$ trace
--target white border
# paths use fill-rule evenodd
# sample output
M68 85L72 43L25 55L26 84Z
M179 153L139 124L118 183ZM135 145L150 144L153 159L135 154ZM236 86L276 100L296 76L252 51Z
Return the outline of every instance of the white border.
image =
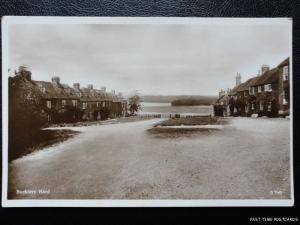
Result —
M31 17L20 17L8 16L2 18L2 109L2 148L3 152L2 171L2 206L5 207L158 207L195 207L204 206L209 207L254 206L294 206L294 184L293 161L293 108L292 63L292 18L195 18L187 17L183 18L175 17ZM188 24L231 25L235 24L244 25L253 24L257 25L276 24L284 24L290 27L290 78L290 94L291 98L290 107L290 165L291 199L279 199L265 200L259 199L255 200L251 199L237 200L233 199L227 200L182 200L184 199L176 200L7 200L8 180L8 98L8 80L6 75L8 70L8 26L11 24Z

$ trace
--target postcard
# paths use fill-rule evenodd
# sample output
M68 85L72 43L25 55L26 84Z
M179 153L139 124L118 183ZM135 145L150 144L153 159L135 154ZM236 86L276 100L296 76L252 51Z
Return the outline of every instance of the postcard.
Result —
M252 206L294 206L293 170L292 18L225 18L117 17L2 17L2 103L3 143L2 206L7 207L139 207Z

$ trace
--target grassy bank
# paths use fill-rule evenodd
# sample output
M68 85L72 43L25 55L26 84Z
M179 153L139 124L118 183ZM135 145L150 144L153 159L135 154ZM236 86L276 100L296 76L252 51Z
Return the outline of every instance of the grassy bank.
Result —
M225 124L226 122L225 120L219 117L202 116L202 117L181 118L172 118L162 122L155 125L155 127L162 126L172 126L189 125L187 126L196 125L202 125Z
M8 154L9 161L11 161L40 149L54 145L54 144L62 142L68 139L73 137L80 132L69 130L41 130L33 137L35 138L25 139L19 140L18 143L10 143L9 147Z
M143 120L148 120L153 118L143 118L135 116L130 116L132 117L124 117L112 119L97 121L86 121L73 123L69 123L53 124L49 126L52 127L76 127L89 126L96 125L113 124L120 123L133 122Z
M227 121L223 118L206 116L204 117L179 118L172 118L161 122L157 124L152 128L148 130L149 133L153 135L157 138L168 138L189 137L193 137L195 133L196 134L200 132L202 134L208 134L213 131L217 131L220 129L209 127L205 127L205 125L223 125L227 123ZM197 125L204 125L204 127L200 127ZM175 128L171 126L176 126ZM188 127L183 127L185 126L190 126Z
M9 161L16 159L33 152L53 145L64 141L75 136L79 132L71 130L63 129L47 129L45 130L41 130L37 133L31 138L25 137L17 140L12 140L9 144L9 148L8 153ZM143 120L148 120L151 118L143 118L132 116L134 117L128 117L112 119L100 121L88 121L73 123L69 123L53 124L49 126L53 128L62 127L77 127L97 125L114 124L132 122Z

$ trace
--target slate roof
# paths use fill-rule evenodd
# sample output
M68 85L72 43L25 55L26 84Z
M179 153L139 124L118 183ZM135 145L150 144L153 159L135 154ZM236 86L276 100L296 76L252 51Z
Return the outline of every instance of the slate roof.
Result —
M83 101L93 101L95 102L100 100L97 97L95 90L87 88L81 88L80 91L81 91L82 97L80 99Z
M287 58L278 65L277 67L282 67L286 65L289 65L289 57Z
M238 88L237 92L245 91L249 90L249 87L254 86L252 85L256 83L255 82L260 78L257 76L255 77L253 77L249 79L245 82L241 84Z
M225 97L227 96L225 95L221 95L216 101L216 103L218 103Z
M102 90L93 89L85 88L76 89L71 87L66 84L56 84L51 82L41 81L33 81L34 83L40 91L41 96L46 99L78 99L82 101L92 102L107 101L121 102L122 100L120 97L112 93L108 93Z
M108 101L108 98L107 93L101 90L95 90L97 97L100 101Z
M55 84L51 82L41 81L34 81L40 90L42 94L42 97L48 99L54 98L61 99L77 99L78 97L71 89L68 85L62 84Z
M273 83L278 82L279 77L278 76L278 68L274 68L270 70L265 72L265 73L258 77L260 78L258 79L257 80L252 86L256 86L261 85L269 84Z
M237 94L237 90L241 87L239 86L242 86L243 83L242 83L238 85L233 88L228 94L229 95L233 95Z

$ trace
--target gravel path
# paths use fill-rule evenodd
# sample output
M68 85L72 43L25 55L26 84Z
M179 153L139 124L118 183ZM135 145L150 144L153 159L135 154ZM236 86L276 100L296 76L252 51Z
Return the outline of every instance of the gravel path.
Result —
M71 128L83 132L73 139L13 161L9 166L9 197L19 199L39 198L44 199L285 199L290 198L289 141L289 121L285 119L251 118L232 118L222 131L196 132L174 136L158 137L146 131L162 119L157 119L117 124ZM25 194L25 190L37 191L42 189L47 193Z

